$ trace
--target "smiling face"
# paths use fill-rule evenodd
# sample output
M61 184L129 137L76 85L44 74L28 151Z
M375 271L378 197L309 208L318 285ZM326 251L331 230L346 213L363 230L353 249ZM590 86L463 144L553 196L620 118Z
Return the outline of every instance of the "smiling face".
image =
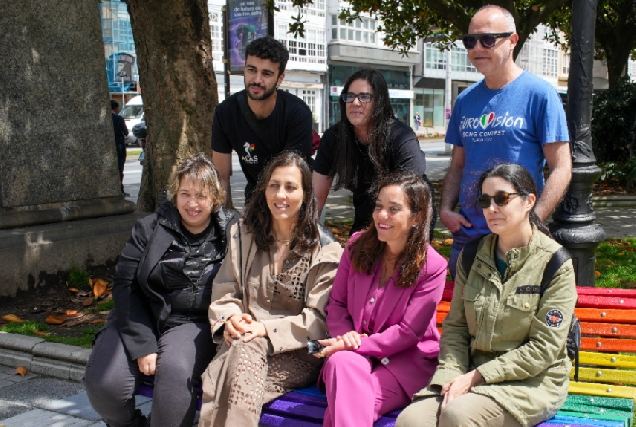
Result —
M175 203L181 218L181 222L184 227L193 234L197 234L203 231L210 224L212 210L214 205L214 201L207 190L202 185L200 180L182 179L175 197Z
M529 219L529 214L536 201L536 195L530 194L524 198L518 195L511 196L508 203L503 206L498 206L492 199L489 208L482 209L490 231L501 236L512 236L517 234L530 224ZM510 193L516 193L514 186L504 179L498 177L486 178L482 185L482 194L487 194L492 197L498 192L502 191Z
M392 253L400 253L406 244L411 228L417 225L417 216L413 215L409 205L408 197L399 185L390 185L381 189L376 200L376 204L372 216L379 240L388 244Z
M498 38L494 46L489 49L485 49L478 41L473 49L468 49L468 55L471 62L475 67L481 73L487 78L498 74L504 72L506 66L514 65L512 58L514 48L518 39L518 34L512 34L511 36L503 38ZM477 13L471 21L469 28L469 34L500 33L510 31L509 27L501 11L493 8L483 10Z
M345 103L347 120L356 128L356 134L362 130L364 135L366 135L366 131L371 119L371 115L375 105L375 99L372 99L370 103L361 103L357 97L352 103ZM363 79L356 79L349 86L347 92L352 93L357 95L362 94L369 94L374 95L373 89L368 81Z
M268 59L262 59L255 56L247 55L244 71L244 82L247 93L250 99L258 101L268 99L276 90L277 86L281 84L284 78L285 73L279 74L280 64L275 63Z
M304 192L302 184L302 174L300 169L296 165L278 167L273 171L266 188L265 193L266 200L272 216L272 220L276 222L288 223L291 228L294 225L303 202L304 198Z

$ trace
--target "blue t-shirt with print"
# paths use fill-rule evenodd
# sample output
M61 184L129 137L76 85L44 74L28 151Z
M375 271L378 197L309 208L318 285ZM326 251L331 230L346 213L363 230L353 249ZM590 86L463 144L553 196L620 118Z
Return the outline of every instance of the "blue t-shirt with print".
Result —
M540 196L544 186L543 169L545 165L545 158L542 149L543 144L562 141L569 141L568 129L562 103L555 89L546 81L525 71L520 76L502 88L494 90L488 88L483 80L471 86L459 95L450 120L445 142L465 148L465 160L459 196L460 211L472 224L471 228L462 227L467 236L474 238L490 233L481 208L475 203L479 193L476 187L479 178L483 172L499 164L506 163L515 163L523 166L533 175Z

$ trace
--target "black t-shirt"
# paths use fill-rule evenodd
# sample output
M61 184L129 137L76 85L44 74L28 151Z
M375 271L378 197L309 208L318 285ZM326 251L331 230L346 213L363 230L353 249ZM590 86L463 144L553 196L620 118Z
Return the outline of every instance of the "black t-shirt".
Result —
M388 173L400 171L412 171L420 175L424 175L426 167L425 153L421 151L418 140L413 130L408 126L400 121L394 120L390 127L390 135L387 144L387 150L384 161L384 172ZM368 145L357 143L361 155L357 164L357 186L352 190L355 213L354 223L351 229L351 233L367 227L371 221L371 217L375 204L375 200L372 193L377 182L378 175L369 155ZM333 164L338 151L335 146L340 123L337 123L324 132L314 163L314 171L323 175L330 176Z
M128 130L124 118L118 114L112 113L113 127L114 125L115 141L116 145L125 145L125 138L128 134Z
M254 121L260 125L260 136L253 131L245 118L238 101L237 96L247 97L245 89L233 95L216 107L212 128L212 150L222 153L231 153L233 149L238 154L241 167L247 180L246 193L246 201L254 188L261 171L270 159L285 150L295 150L306 156L309 161L312 153L312 113L308 106L296 96L278 89L276 105L270 116L264 119L257 119L250 109L247 114L252 114ZM267 147L261 142L261 138L267 138Z

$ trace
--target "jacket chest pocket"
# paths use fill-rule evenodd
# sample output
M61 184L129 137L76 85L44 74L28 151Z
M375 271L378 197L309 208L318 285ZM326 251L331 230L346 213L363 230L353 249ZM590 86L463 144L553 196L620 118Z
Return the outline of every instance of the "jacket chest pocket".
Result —
M485 302L485 297L482 288L477 288L469 286L466 286L462 294L464 305L465 316L469 332L473 337L476 336L477 328L480 322L480 319L483 313Z
M500 310L496 320L495 331L502 341L524 342L528 340L531 324L536 312L539 300L539 294L510 294L505 301Z

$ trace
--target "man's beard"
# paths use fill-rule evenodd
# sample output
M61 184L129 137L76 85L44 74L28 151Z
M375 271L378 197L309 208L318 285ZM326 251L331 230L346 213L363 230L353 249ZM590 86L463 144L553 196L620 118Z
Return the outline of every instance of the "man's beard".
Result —
M268 99L270 97L274 94L277 88L274 84L270 90L266 90L259 95L255 95L251 93L248 85L248 90L246 91L250 99L257 101Z

